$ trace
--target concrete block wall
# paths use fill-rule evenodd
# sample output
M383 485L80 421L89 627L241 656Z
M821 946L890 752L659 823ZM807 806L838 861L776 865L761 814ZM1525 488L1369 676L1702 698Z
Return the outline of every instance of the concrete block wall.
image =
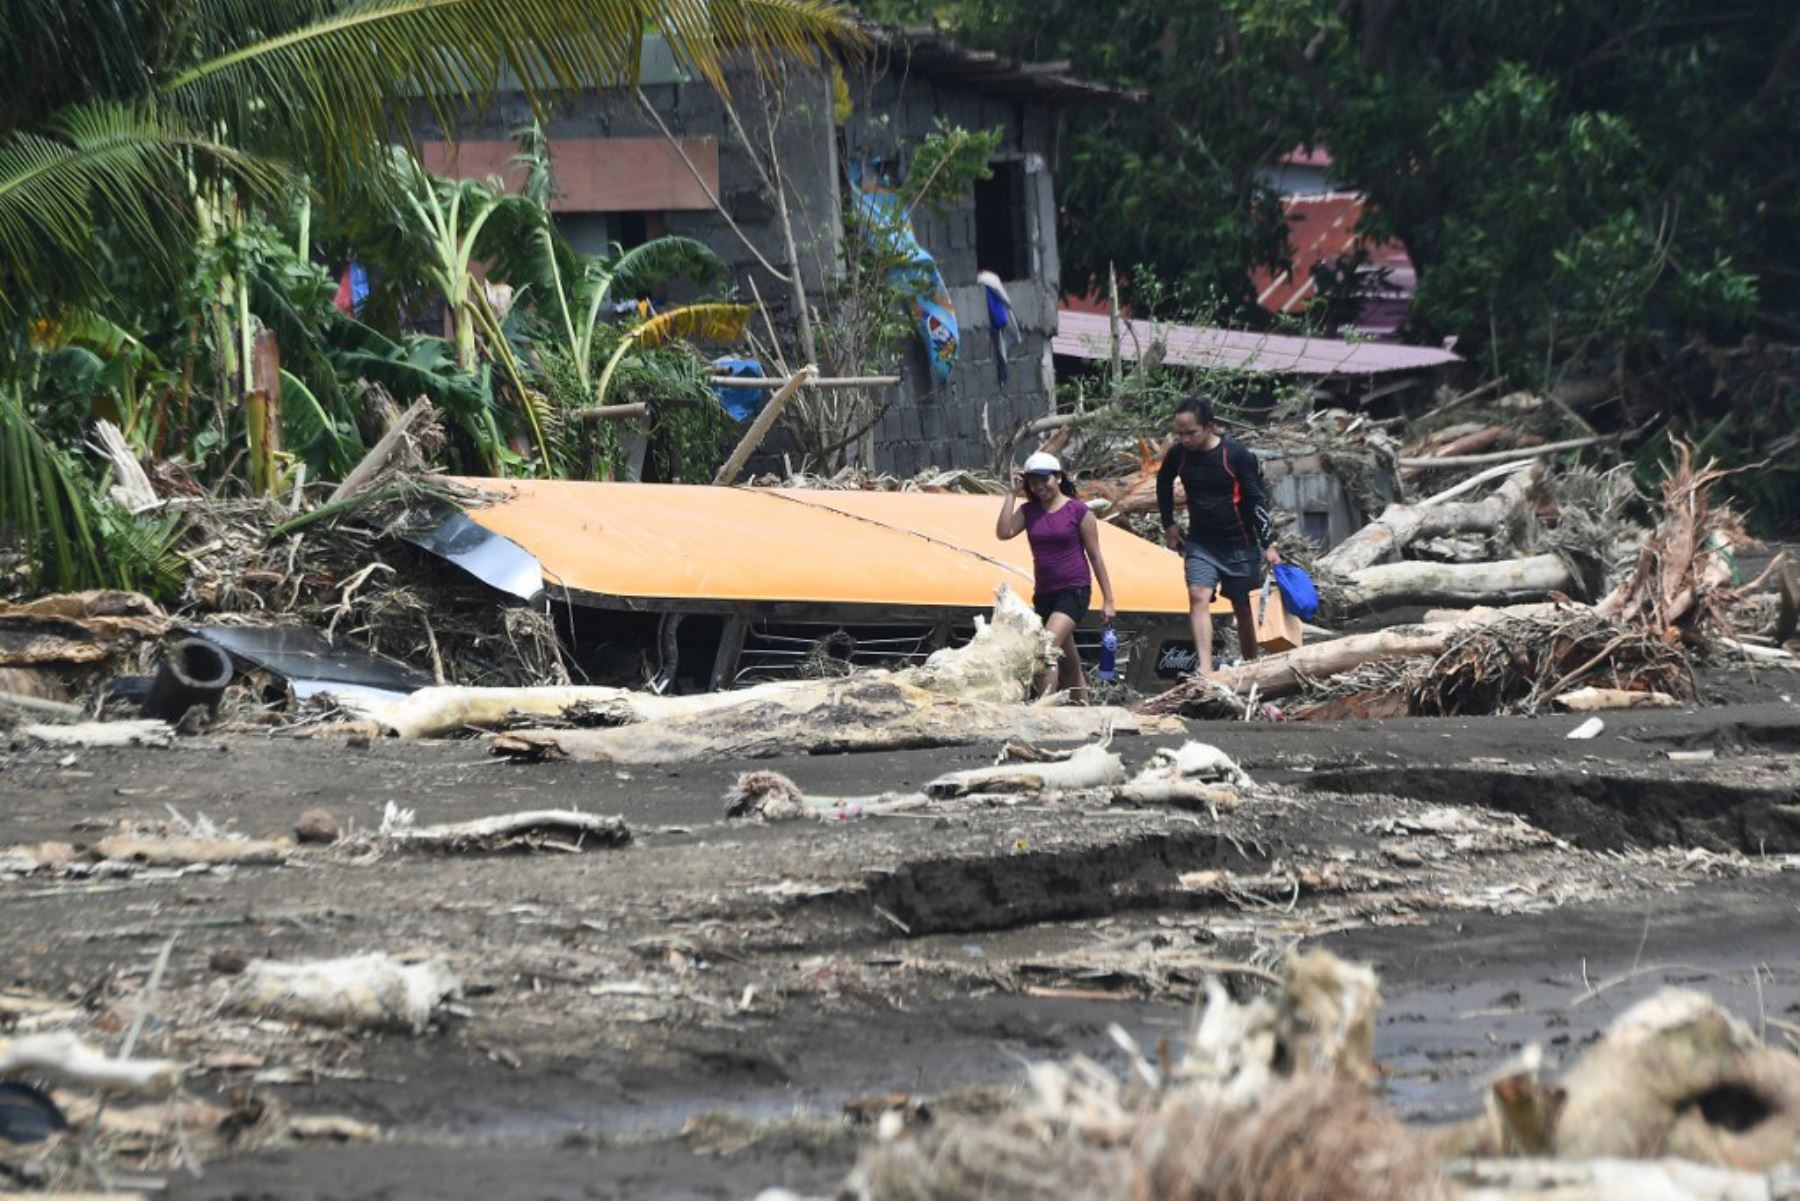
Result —
M902 351L903 384L876 429L876 470L907 474L929 467L979 467L991 464L991 442L1052 409L1053 383L1048 350L1057 314L1056 210L1049 166L1056 114L1042 106L984 94L961 84L908 74L904 63L873 63L853 70L850 86L856 108L840 134L850 154L902 155L931 133L939 120L973 130L1004 129L999 156L1026 164L1024 230L1032 270L1027 279L1006 280L1020 337L1008 340L1009 381L999 383L984 294L978 285L974 196L943 215L915 211L915 234L937 260L956 310L961 338L957 363L945 384L936 385L916 337ZM778 212L720 97L702 82L645 84L644 93L674 136L718 139L720 199L739 232L710 208L665 213L665 231L706 242L725 260L740 299L759 294L779 327L793 329L793 292L759 264L758 255L780 268L786 256ZM801 67L789 71L784 112L773 123L775 154L781 165L807 291L816 306L840 258L844 174L827 70ZM601 92L575 97L548 124L550 139L662 136L629 93ZM501 97L461 127L463 138L506 138L532 115L522 97ZM728 75L740 118L763 159L769 129L754 74L736 69ZM422 139L440 136L426 116L416 124ZM779 440L760 466L779 469Z

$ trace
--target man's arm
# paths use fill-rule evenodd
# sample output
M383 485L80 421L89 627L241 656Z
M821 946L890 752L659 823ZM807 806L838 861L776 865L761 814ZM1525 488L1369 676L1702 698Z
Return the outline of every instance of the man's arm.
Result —
M1176 450L1172 448L1164 457L1158 471L1156 481L1156 493L1161 521L1161 527L1165 530L1175 524L1174 503L1174 486L1178 472Z

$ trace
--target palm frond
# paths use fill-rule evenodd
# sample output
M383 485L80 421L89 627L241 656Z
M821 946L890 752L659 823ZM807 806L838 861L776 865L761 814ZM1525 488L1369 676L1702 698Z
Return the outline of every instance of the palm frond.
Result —
M855 37L840 6L827 0L356 0L295 30L253 40L173 75L161 93L196 122L222 120L241 140L261 136L301 139L340 169L379 158L404 106L424 99L444 125L454 128L459 108L511 77L546 117L543 101L557 93L618 84L635 78L643 35L648 29L666 35L674 52L715 85L723 85L723 56L742 47L762 59L782 53L806 53L832 42Z
M98 103L62 111L38 132L18 132L0 143L0 316L12 317L38 303L46 307L100 291L93 269L96 229L103 220L117 229L135 248L161 262L173 262L191 243L192 213L187 183L189 171L198 166L216 166L253 189L269 189L283 176L277 167L190 131L148 108Z
M9 541L26 552L35 585L52 589L78 589L102 584L104 576L92 518L93 493L60 451L41 435L27 406L22 386L16 382L0 391L0 542Z

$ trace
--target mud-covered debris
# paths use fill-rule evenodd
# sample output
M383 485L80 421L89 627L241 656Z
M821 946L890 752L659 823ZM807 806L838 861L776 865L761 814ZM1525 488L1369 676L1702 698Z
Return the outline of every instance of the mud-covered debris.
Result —
M1109 751L1110 738L1079 748L1066 760L1025 764L1003 764L948 773L928 782L922 791L934 798L963 796L976 793L1038 793L1048 791L1063 792L1104 788L1120 784L1125 779L1121 756Z
M119 834L99 841L94 849L103 859L155 867L175 867L199 864L273 865L286 862L293 848L284 840L223 837L195 837Z
M167 723L159 720L137 719L107 722L83 722L63 725L29 724L19 727L19 734L50 746L96 748L136 746L169 746L173 743L174 729Z
M725 813L728 818L750 818L774 822L809 819L818 816L816 809L808 805L805 796L793 781L781 773L761 770L740 773L725 798Z
M409 848L448 852L491 852L519 849L547 849L577 852L599 847L618 847L630 841L631 831L622 817L591 814L576 810L536 810L419 828L406 821L384 821L381 836L386 841Z
M70 1032L52 1032L0 1039L0 1077L16 1074L52 1078L103 1091L165 1096L179 1086L183 1068L173 1059L117 1058L106 1055Z
M343 958L291 964L267 960L254 961L232 982L223 1003L230 1012L346 1029L406 1030L416 1034L424 1032L441 1004L461 994L460 980L441 956L406 965L384 953L371 953Z
M1178 808L1201 810L1213 815L1238 808L1242 802L1236 789L1253 785L1250 776L1225 753L1208 744L1190 741L1177 748L1159 748L1138 775L1117 789L1115 796L1121 803L1141 805L1170 805Z

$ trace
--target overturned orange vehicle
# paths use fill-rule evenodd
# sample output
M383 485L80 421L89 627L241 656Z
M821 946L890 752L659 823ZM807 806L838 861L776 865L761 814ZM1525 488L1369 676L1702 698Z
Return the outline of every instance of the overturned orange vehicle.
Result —
M904 665L972 636L974 615L987 612L1002 582L1028 598L1032 589L1031 553L1024 539L1001 541L993 533L999 498L945 493L811 490L630 483L464 479L456 482L486 495L421 544L556 617L577 666L594 678L643 677L658 686L687 692L800 674L827 674L850 667ZM1181 563L1175 553L1103 523L1100 540L1114 586L1124 679L1139 690L1155 690L1192 669L1193 657ZM1274 594L1258 629L1270 645L1288 646L1291 626ZM1096 656L1101 626L1094 612L1076 635L1084 659Z

